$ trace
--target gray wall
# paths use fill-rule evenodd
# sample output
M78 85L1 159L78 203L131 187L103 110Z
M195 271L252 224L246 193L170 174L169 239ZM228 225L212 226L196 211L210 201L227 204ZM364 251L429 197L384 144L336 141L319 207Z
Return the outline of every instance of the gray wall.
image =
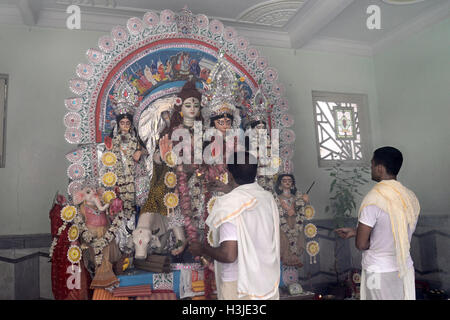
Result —
M63 118L66 111L63 100L72 95L68 88L68 82L75 74L75 68L79 62L86 61L84 54L89 47L95 47L100 33L77 31L16 27L10 27L2 25L0 29L0 67L1 73L9 74L10 84L8 102L6 154L6 167L0 169L0 235L50 233L48 214L56 191L66 193L67 185L66 171L68 163L63 156L75 146L67 144L64 138L65 128L63 124Z
M404 154L404 167L400 173L400 180L415 191L420 201L423 215L448 215L450 207L450 150L449 146L450 136L449 124L450 114L450 47L448 39L450 39L450 18L419 33L396 45L386 49L374 57L376 86L378 94L380 144L397 146Z

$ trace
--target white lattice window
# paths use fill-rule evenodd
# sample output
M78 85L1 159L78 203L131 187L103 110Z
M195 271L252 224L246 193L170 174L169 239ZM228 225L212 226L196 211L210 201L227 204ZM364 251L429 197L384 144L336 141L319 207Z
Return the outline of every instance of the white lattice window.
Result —
M347 166L357 166L367 164L370 150L369 141L369 126L367 104L367 95L324 92L313 91L313 103L316 132L318 155L319 167L325 167L332 166L338 161Z
M6 104L7 94L8 76L6 75L0 74L0 168L5 168L5 162L6 156L5 152L6 148L5 142L6 130Z

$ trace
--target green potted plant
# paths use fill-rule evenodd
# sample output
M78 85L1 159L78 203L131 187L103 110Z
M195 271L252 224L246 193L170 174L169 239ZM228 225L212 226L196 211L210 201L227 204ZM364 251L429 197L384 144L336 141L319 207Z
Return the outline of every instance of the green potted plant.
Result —
M334 220L334 227L330 232L335 235L335 245L334 256L335 260L334 267L334 271L336 275L336 284L330 288L330 294L334 295L338 298L345 298L347 289L345 283L339 279L338 258L339 257L345 241L337 236L332 230L335 228L348 227L352 223L351 219L354 215L352 213L357 211L356 202L356 196L363 196L359 189L370 181L366 178L370 173L369 167L365 166L350 168L344 168L342 162L337 162L333 167L326 170L331 178L329 204L325 207L325 212L332 212Z

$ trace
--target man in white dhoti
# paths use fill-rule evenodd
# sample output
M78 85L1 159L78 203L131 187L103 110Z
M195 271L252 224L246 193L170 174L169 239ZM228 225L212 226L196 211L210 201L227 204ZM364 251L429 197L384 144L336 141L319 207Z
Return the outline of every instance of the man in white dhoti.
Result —
M236 160L241 159L234 152L234 164L228 164L228 168L238 186L229 193L220 197L216 200L211 213L205 223L211 228L208 238L212 239L212 246L195 243L190 243L189 249L194 256L208 255L215 260L215 270L218 295L219 300L256 300L279 299L280 257L279 213L274 199L271 193L261 188L255 180L257 172L257 161L248 153L239 153L245 155L245 164L239 164Z
M342 228L334 230L343 238L356 237L355 243L357 248L363 251L362 256L361 300L415 300L415 279L413 262L410 255L410 244L412 235L415 230L420 210L420 205L414 193L396 180L403 161L402 152L392 147L383 147L375 151L371 162L372 180L378 182L363 200L359 212L357 229L349 228Z

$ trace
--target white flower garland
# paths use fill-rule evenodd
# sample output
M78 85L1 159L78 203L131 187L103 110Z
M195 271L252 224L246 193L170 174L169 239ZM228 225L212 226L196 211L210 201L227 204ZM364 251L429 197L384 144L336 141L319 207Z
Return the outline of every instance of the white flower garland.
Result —
M94 251L95 257L95 262L98 267L101 264L103 256L103 251L106 246L115 238L115 234L121 226L124 215L123 210L122 212L117 213L114 219L109 228L106 232L103 237L97 238L91 233L87 227L83 218L78 213L74 220L74 224L79 228L79 232L80 236L84 243L92 247Z
M68 222L64 221L63 225L59 227L56 235L53 239L51 246L49 250L49 257L52 258L54 251L55 246L56 248L57 243L62 232L66 229L67 225L67 223Z

